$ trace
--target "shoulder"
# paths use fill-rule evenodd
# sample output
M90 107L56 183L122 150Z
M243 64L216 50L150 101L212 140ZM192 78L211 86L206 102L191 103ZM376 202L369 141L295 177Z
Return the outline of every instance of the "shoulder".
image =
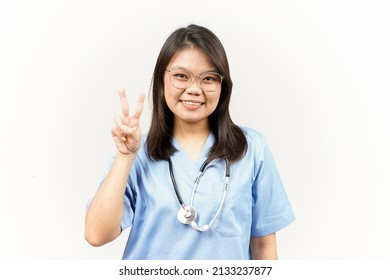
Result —
M268 148L266 138L264 134L260 131L253 128L242 126L240 126L246 138L248 146L247 152L246 154L247 158L251 158L256 160L255 161L261 160L264 158L264 154Z
M265 137L263 133L255 129L249 127L241 126L240 125L240 129L243 131L246 138L248 142L248 145L251 145L251 143L256 143L257 145L261 144L265 144Z
M137 158L140 160L144 161L149 159L148 153L147 150L147 143L148 133L143 133L141 137L141 146L139 151L137 155Z
M144 145L145 145L146 142L148 137L148 133L143 133L141 136L141 144Z

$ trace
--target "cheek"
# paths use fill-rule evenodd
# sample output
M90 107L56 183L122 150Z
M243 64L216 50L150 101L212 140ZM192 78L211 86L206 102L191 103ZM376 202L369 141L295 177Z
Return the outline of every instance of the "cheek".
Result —
M216 95L218 96L213 96L211 101L213 102L211 102L215 108L218 106L220 97L220 94Z
M174 90L173 90L168 86L169 87L165 87L164 92L164 99L166 103L166 104L172 113L174 111L176 106L178 102L178 98L179 94Z
M167 85L167 81L165 78L164 88L163 92L164 98L167 104L169 104L169 101L172 97L171 89L170 87L168 83Z
M178 98L178 94L173 90L168 88L165 88L164 92L164 96L165 100L168 105L171 104L176 103Z

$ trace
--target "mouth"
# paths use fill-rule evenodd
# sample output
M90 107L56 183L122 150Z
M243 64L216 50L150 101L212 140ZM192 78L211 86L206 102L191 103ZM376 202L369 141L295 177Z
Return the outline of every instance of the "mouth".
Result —
M184 105L193 106L200 106L204 104L204 103L198 101L188 100L180 100Z

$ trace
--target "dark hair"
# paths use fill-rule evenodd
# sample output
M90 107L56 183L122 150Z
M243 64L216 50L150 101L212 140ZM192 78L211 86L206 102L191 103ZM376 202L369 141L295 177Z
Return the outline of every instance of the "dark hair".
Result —
M178 52L189 47L194 47L205 55L218 72L224 77L221 87L221 93L218 104L215 110L209 117L209 122L210 128L216 139L208 154L208 161L222 157L226 157L232 162L236 161L243 157L247 149L247 142L243 131L236 125L232 122L229 112L229 105L233 84L231 79L228 61L223 45L214 33L208 29L204 27L192 24L187 27L180 28L176 30L168 37L159 54L154 71L152 82L153 106L151 123L147 140L147 147L149 155L153 160L166 160L173 155L176 150L172 144L173 130L173 114L167 106L164 95L164 75L172 57Z

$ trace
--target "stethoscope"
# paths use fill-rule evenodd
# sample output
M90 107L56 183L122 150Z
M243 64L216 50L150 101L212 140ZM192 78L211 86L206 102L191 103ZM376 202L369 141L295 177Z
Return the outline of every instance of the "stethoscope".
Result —
M170 159L168 159L170 176L177 198L181 206L177 213L177 218L181 223L186 224L191 224L192 228L198 231L203 232L208 230L213 224L220 213L224 203L228 189L229 180L230 174L230 163L228 159L224 157L226 163L224 189L222 197L217 211L214 216L209 223L199 227L195 220L197 216L197 212L193 205L194 205L194 199L197 188L199 184L200 179L204 173L205 170L209 162L207 160L203 163L195 180L194 185L192 192L191 198L190 205L185 205L183 201L179 192L173 172L172 163Z

